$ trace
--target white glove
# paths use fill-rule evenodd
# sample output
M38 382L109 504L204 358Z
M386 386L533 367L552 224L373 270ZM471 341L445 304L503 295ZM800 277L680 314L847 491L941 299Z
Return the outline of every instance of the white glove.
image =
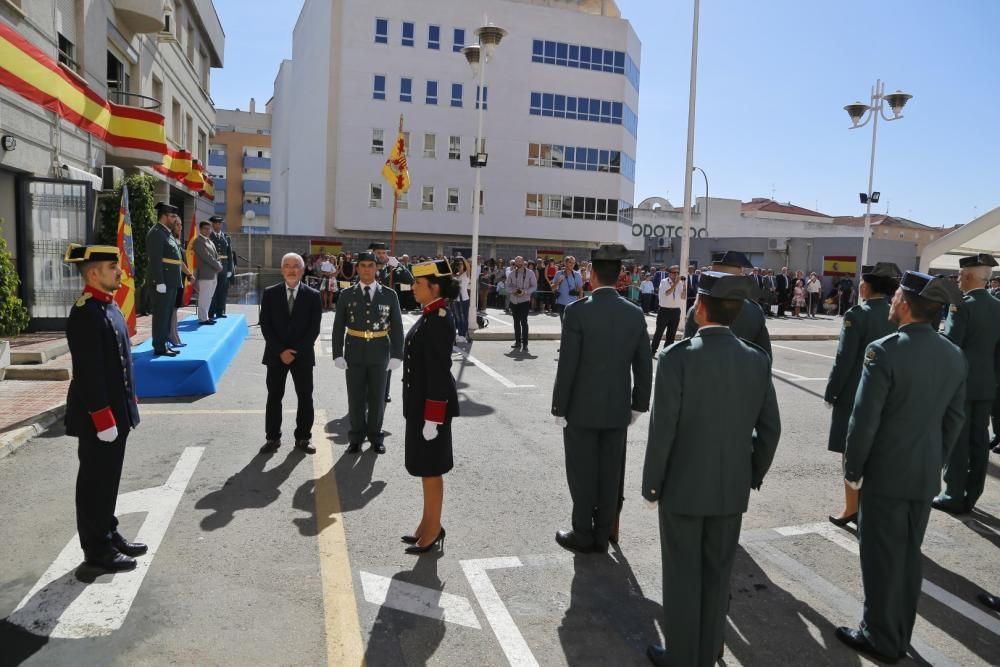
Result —
M227 278L231 278L233 274L231 271L228 271L226 276Z
M157 284L155 290L156 288L157 293L164 294L167 292L167 288L166 284Z
M629 425L634 425L641 415L642 413L638 411L632 410Z
M832 410L834 406L833 405L832 403L826 402L825 401L825 406L828 410Z
M568 423L565 417L554 417L554 421L557 426L564 429L568 427Z
M388 266L395 268L399 265L399 263L396 257L390 256L387 261Z
M402 366L402 360L395 358L391 358L388 363L387 368L388 371L392 371L397 370Z
M644 498L644 502L647 509L656 509L658 505L658 501L651 501L647 499Z
M429 421L425 421L422 431L423 438L427 441L432 441L438 437L438 424Z
M861 478L856 482L852 482L845 479L847 486L856 491L858 491L861 489L863 482L863 478Z
M118 430L116 425L114 425L109 428L98 432L97 435L98 439L104 442L113 442L117 439L118 435Z
M342 357L337 357L334 361L335 367L341 370L346 370L348 367L348 365L345 358L341 356Z

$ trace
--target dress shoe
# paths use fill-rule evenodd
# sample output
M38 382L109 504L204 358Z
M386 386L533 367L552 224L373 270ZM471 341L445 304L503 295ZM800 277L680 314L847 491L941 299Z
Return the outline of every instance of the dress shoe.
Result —
M858 513L856 512L844 517L838 517L831 515L828 518L831 523L836 526L841 527L845 526L849 523L853 523L857 524Z
M280 446L280 439L268 439L263 446L259 450L260 453L272 453L276 451Z
M865 636L862 631L854 628L842 627L838 627L835 632L835 636L843 643L854 650L872 657L879 661L889 664L894 664L898 662L899 656L890 657L882 654L876 650Z
M153 357L165 356L170 357L178 356L176 355L180 354L175 350L171 350L163 349L165 350L154 351Z
M296 440L295 444L295 448L300 450L308 454L314 454L317 450L313 447L312 447L309 440Z
M135 557L147 554L148 548L147 544L137 542L133 543L126 541L124 537L116 531L112 533L111 543L119 552L129 557Z
M347 449L347 453L352 454L361 453L361 443L350 443Z
M578 537L574 531L557 531L555 540L559 545L565 549L579 553L592 553L594 550L593 543L585 545L580 542Z
M400 538L402 542L407 544L412 545L417 543L419 538L413 535L404 535Z
M511 349L516 351L520 349L521 346L520 343L515 342L515 344L511 346Z
M391 403L391 397L388 395L386 395L385 398L385 403Z
M380 442L373 445L372 448L377 454L386 454L386 449L383 443Z
M85 557L85 564L92 567L102 569L111 572L134 570L137 564L133 558L115 550L112 551L102 556L94 557Z
M1000 612L1000 596L993 595L986 593L981 593L976 597L983 605L995 611Z
M521 352L526 353L530 352L529 351L527 345L523 345L521 348Z
M200 321L198 322L199 326L204 325L213 325L217 323L213 320L209 320L205 321Z
M225 314L218 314L214 317L217 318L225 318L228 316Z
M991 452L995 454L1000 454L1000 438L994 438L994 439L993 443L997 443L991 448Z
M440 544L441 551L443 549L443 545L446 533L443 525L437 537L434 541L427 545L422 547L415 544L404 549L405 553L410 554L420 554L427 553Z
M948 500L941 496L933 497L931 504L933 508L939 510L952 514L963 514L968 512L963 504Z
M646 654L651 662L658 667L666 667L668 664L668 657L666 648L664 646L652 644L648 646Z

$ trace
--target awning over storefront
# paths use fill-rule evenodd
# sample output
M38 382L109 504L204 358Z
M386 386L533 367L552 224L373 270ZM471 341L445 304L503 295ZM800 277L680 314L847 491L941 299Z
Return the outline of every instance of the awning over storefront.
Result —
M937 270L958 270L960 257L986 252L1000 258L1000 206L925 246L920 261L920 270L925 272Z

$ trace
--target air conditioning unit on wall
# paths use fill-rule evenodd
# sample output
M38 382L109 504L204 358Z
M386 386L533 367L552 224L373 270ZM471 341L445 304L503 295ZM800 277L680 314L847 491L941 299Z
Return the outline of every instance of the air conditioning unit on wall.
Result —
M768 239L768 251L783 251L787 250L788 239L775 239L771 238L773 239Z

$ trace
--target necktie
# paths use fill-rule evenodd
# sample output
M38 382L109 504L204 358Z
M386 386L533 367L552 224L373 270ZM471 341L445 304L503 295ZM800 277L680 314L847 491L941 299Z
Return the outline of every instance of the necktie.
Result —
M366 285L365 290L365 299L367 304L371 304L372 301L371 296L371 287Z
M295 297L295 290L292 288L288 288L288 298L287 302L288 308L288 313L291 314L293 310Z

